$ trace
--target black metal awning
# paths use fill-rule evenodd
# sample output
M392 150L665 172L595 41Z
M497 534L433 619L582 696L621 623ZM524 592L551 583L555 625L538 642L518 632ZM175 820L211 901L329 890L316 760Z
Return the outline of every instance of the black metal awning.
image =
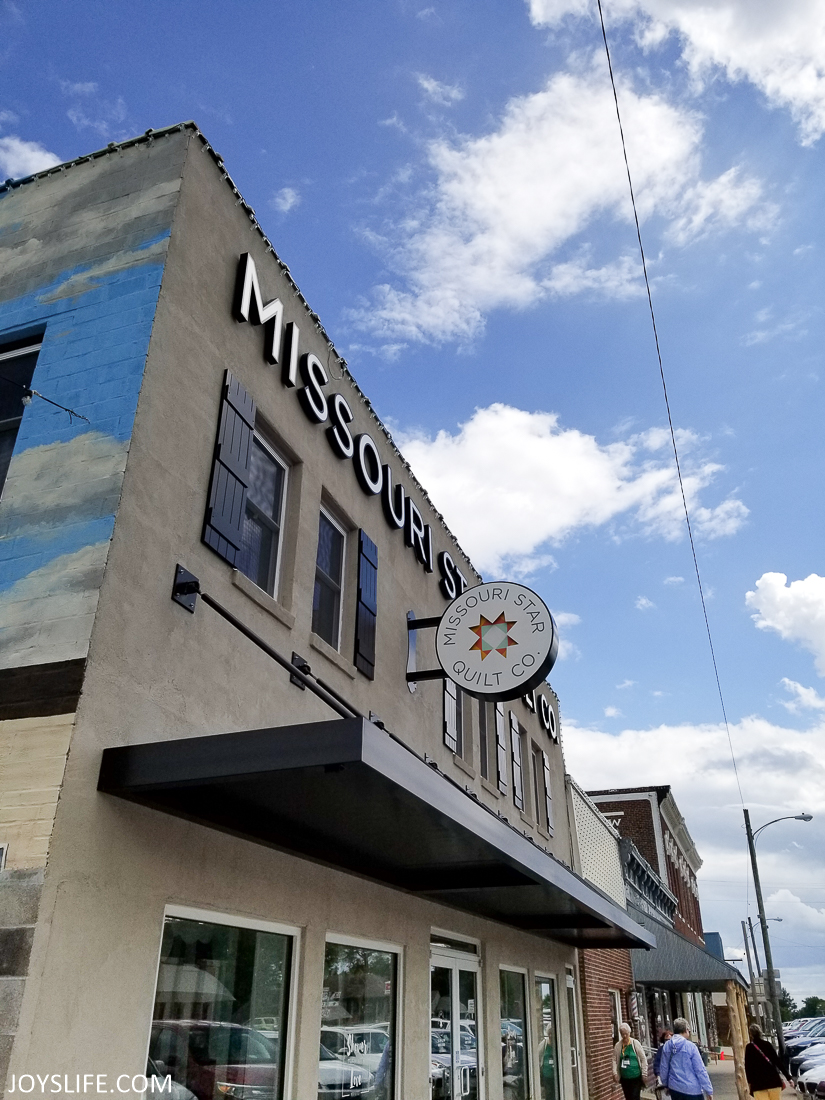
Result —
M631 905L629 909L635 920L656 936L657 950L652 954L640 951L632 951L632 963L635 980L639 984L679 991L725 992L728 981L734 981L747 991L747 982L738 970L650 915Z
M548 938L583 947L655 947L655 936L631 919L623 909L510 826L388 734L365 719L357 718L142 744L104 750L98 790L341 869Z

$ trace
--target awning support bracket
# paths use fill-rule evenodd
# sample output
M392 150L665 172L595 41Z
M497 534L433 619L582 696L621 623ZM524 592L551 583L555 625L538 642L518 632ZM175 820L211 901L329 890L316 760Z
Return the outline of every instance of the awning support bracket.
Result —
M365 717L335 691L312 675L310 666L298 656L301 665L290 661L267 643L201 588L198 578L177 563L171 596L172 600L194 615L198 594L204 602L289 673L291 682L309 690L324 702L341 717L347 719Z

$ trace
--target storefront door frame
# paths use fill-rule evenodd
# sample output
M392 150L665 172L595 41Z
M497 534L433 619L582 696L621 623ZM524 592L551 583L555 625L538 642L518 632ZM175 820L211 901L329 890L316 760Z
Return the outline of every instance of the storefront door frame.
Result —
M460 1010L455 1010L460 1003L458 974L459 970L475 973L476 987L475 1005L478 1100L486 1100L486 1077L484 1051L484 1044L482 978L482 967L479 955L433 944L430 951L430 975L434 966L452 969L451 993L452 1061L452 1082L461 1081L461 1073L456 1073L458 1059L461 1051L460 1034ZM464 1093L456 1094L453 1088L452 1100L462 1100Z

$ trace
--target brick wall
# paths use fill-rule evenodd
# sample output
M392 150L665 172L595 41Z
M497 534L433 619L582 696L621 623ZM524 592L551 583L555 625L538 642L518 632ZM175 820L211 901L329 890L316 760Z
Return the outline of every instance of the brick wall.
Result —
M625 801L612 801L602 796L591 796L603 814L614 812L623 816L610 819L621 835L631 839L645 858L658 873L659 870L659 860L656 843L651 805L646 796L641 796L637 799Z
M632 1024L629 1018L628 994L634 989L630 953L625 950L585 950L580 953L586 1045L586 1058L588 1086L590 1100L616 1100L621 1094L619 1085L613 1082L611 1064L613 1044L610 990L617 990L621 995L622 1019Z

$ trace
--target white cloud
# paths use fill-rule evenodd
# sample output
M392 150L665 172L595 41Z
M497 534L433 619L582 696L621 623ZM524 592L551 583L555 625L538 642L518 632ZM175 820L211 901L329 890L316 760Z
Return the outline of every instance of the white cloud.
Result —
M464 98L465 93L459 86L443 83L425 74L417 74L417 83L429 100L442 106L450 106Z
M46 149L39 143L25 140L13 135L0 138L0 178L23 178L59 164L60 158Z
M94 106L94 115L89 115L79 106L72 107L66 115L79 131L89 129L103 137L109 137L117 126L126 119L127 109L125 102L122 97L118 97L114 102L99 103Z
M61 79L60 84L62 95L74 97L91 95L97 92L99 86L94 82L73 82Z
M581 621L580 615L569 612L553 612L554 619L559 627L571 626L579 624Z
M642 532L675 541L683 536L685 527L681 499L672 458L664 445L669 436L658 429L631 437L628 441L601 445L594 437L572 429L560 428L555 413L528 412L498 403L479 409L453 434L442 430L433 438L421 433L396 433L409 461L466 550L484 572L495 573L516 568L549 544L558 543L578 528L601 526L623 515ZM710 484L721 466L692 456L700 441L690 432L680 432L685 490L698 534L708 538L732 534L743 522L748 509L739 500L727 500L711 509L699 503L700 492Z
M755 917L753 886L748 884L749 874L742 810L723 723L661 725L650 729L624 729L616 734L584 727L568 719L563 725L565 755L570 772L586 790L668 784L704 863L699 878L704 928L721 931L726 948L742 946L740 920L749 913ZM812 953L802 956L784 940L816 945L812 931L794 933L792 901L776 893L789 885L806 906L821 904L821 892L808 893L807 885L825 882L825 722L820 719L808 730L794 730L752 715L729 726L745 798L755 828L775 818L807 811L815 814L812 823L789 821L774 825L760 836L758 846L760 871L769 914L784 917L782 926L770 925L776 965L782 970L783 982L797 997L807 981L801 969L791 977L790 964L801 965ZM817 914L802 914L799 919L821 920Z
M621 683L616 685L616 690L624 690L636 685L637 681L626 679Z
M678 576L669 576L662 582L666 585L671 586L675 586L684 583L684 577Z
M524 309L545 298L587 292L623 297L639 292L639 265L633 253L594 263L585 244L573 258L558 253L602 216L629 221L631 213L613 101L601 58L580 72L561 72L551 77L542 91L509 100L498 128L482 136L432 142L427 152L435 183L403 221L378 240L405 286L388 283L374 289L373 300L350 313L356 325L383 338L423 341L470 340L482 330L486 313L497 307ZM772 213L761 201L761 185L734 167L715 180L702 180L699 152L703 130L699 117L652 93L640 94L625 86L621 94L638 207L643 219L656 212L671 221L671 238L680 245L697 236L738 223L765 225Z
M809 145L825 131L825 71L821 62L825 51L825 9L819 0L671 0L615 0L610 7L610 18L631 20L639 42L646 48L657 48L674 32L681 48L684 60L698 85L721 70L732 81L748 80L764 94L770 104L789 109L799 129L802 142ZM590 0L528 0L529 13L535 25L556 26L567 16L592 17Z
M762 575L756 583L756 589L746 593L746 604L757 612L752 617L758 628L775 631L784 639L799 643L814 655L816 668L820 676L825 676L825 578L813 573L803 580L793 581L788 586L786 574L769 572Z
M301 197L299 193L296 189L289 187L284 187L274 194L270 204L277 210L282 213L286 213L301 202Z
M604 715L608 718L612 718L621 717L621 711L616 707L612 705L604 707Z
M636 609L643 611L655 608L657 606L651 600L644 596L641 595L636 598L635 605Z
M794 697L789 700L779 700L790 713L799 713L803 710L825 710L825 699L818 694L814 688L810 688L784 677L781 682L785 689Z

